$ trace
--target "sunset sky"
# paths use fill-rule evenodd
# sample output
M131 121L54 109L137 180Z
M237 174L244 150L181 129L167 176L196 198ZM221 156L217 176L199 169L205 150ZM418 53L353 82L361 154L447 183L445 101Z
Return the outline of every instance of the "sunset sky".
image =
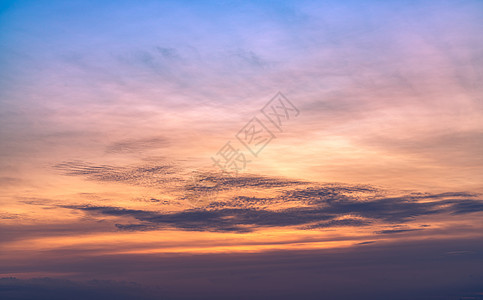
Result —
M53 1L0 1L0 259L0 299L483 299L483 1L444 1ZM239 170L219 168L224 157L236 160Z

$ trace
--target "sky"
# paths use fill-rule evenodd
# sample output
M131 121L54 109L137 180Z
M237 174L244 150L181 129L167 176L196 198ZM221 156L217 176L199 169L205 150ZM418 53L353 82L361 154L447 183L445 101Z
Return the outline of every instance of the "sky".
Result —
M483 38L483 2L477 0L429 1L294 1L0 1L0 259L0 299L334 299L483 299Z

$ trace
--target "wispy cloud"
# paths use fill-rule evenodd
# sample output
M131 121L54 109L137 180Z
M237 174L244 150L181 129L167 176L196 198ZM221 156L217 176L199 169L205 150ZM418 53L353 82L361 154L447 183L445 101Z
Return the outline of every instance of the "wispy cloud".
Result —
M478 196L465 193L455 193L416 195L410 195L392 198L361 199L343 194L348 190L352 191L360 189L356 187L326 188L320 187L296 191L297 195L304 195L300 198L293 198L294 192L286 192L289 196L260 199L238 197L234 198L234 206L228 202L214 202L205 209L190 209L179 212L169 213L101 206L62 206L68 208L83 211L89 214L120 217L129 217L144 222L140 224L120 224L116 226L120 229L133 230L143 230L165 228L177 228L185 230L206 231L224 231L247 232L269 227L303 226L302 229L309 229L345 226L365 226L375 222L391 224L407 223L419 217L438 214L464 214L475 213L483 211L483 201ZM306 205L274 210L276 204L284 203L288 199L295 200ZM403 232L411 230L384 230L379 233L392 233ZM268 207L266 203L271 203L274 207ZM240 203L246 201L245 206Z
M162 148L168 144L167 138L157 137L159 138L136 139L132 139L120 141L113 143L106 148L106 152L110 153L137 152L142 152L148 150L158 149Z
M152 185L164 183L169 180L173 180L171 175L175 173L173 166L167 164L163 165L149 165L129 167L122 167L107 165L95 165L79 161L73 161L71 162L66 162L55 165L54 168L60 170L64 175L71 176L83 176L89 180L100 181L124 182L137 185Z

